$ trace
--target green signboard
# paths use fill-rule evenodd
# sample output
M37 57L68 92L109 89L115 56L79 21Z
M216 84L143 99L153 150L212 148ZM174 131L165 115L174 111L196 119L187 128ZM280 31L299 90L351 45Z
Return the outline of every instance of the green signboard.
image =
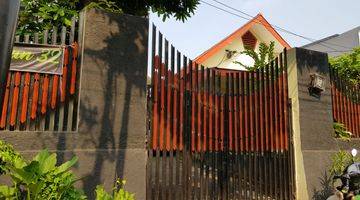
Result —
M12 54L12 59L11 61L10 70L15 71L21 71L42 73L55 74L61 75L62 71L64 51L65 47L64 46L50 45L40 45L15 43Z

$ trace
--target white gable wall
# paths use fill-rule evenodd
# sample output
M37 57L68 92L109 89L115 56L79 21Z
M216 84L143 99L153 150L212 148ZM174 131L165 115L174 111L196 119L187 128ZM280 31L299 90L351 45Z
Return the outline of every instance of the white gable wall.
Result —
M254 62L252 58L246 55L239 53L245 50L242 41L241 36L240 36L225 47L220 50L214 54L202 63L206 67L215 67L228 69L241 70L246 70L243 66L234 63L234 61L238 61L242 63L250 66L254 64ZM272 34L268 32L266 28L262 25L256 23L250 30L257 39L257 43L255 49L256 53L258 51L260 41L269 44L271 40L275 42L275 56L282 52L284 47L280 44ZM225 50L238 51L231 59L227 59Z

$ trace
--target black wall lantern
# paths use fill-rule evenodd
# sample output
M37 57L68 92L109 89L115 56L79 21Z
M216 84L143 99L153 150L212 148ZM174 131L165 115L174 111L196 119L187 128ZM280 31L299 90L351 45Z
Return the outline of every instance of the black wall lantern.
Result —
M311 74L310 77L311 80L309 86L309 91L310 95L315 97L320 98L321 94L321 93L325 91L325 77L324 77L320 75L315 73L316 74Z

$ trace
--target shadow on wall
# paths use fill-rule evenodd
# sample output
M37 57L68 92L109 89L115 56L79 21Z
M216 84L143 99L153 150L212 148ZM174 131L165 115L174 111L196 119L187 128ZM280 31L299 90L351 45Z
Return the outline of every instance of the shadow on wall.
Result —
M333 185L332 184L332 180L331 176L328 175L327 171L324 171L324 172L322 176L323 177L319 177L320 185L321 183L321 188L319 189L314 188L313 191L313 195L312 199L315 200L326 200L329 196L333 195L334 191Z
M142 98L146 99L146 75L147 53L147 39L148 25L147 21L139 17L127 16L128 15L121 16L113 14L108 14L98 10L93 10L87 12L86 21L86 28L84 46L84 62L82 85L84 84L84 76L92 76L91 73L97 73L97 79L93 80L89 84L102 89L88 89L82 90L80 106L80 122L79 127L86 127L81 131L90 134L82 146L86 146L91 143L96 149L95 160L90 173L83 180L83 186L86 190L90 199L94 198L93 190L97 185L110 180L104 180L104 171L109 170L109 173L113 175L114 165L105 166L106 163L115 163L115 176L113 179L114 183L117 177L122 178L124 174L124 169L125 149L129 148L129 132L134 133L136 129L141 130L141 127L129 127L129 120L134 118L134 111L131 102L140 102ZM137 142L144 148L145 136L146 132L142 131L139 135L143 139ZM131 135L131 141L135 141L133 134ZM146 115L146 113L138 113L142 115Z

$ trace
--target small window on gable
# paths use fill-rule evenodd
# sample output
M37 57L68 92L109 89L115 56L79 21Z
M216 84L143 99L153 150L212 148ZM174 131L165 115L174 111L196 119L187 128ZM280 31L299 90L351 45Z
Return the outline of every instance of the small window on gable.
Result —
M249 31L247 31L242 37L242 41L245 49L250 49L254 50L256 46L257 40L255 36Z

